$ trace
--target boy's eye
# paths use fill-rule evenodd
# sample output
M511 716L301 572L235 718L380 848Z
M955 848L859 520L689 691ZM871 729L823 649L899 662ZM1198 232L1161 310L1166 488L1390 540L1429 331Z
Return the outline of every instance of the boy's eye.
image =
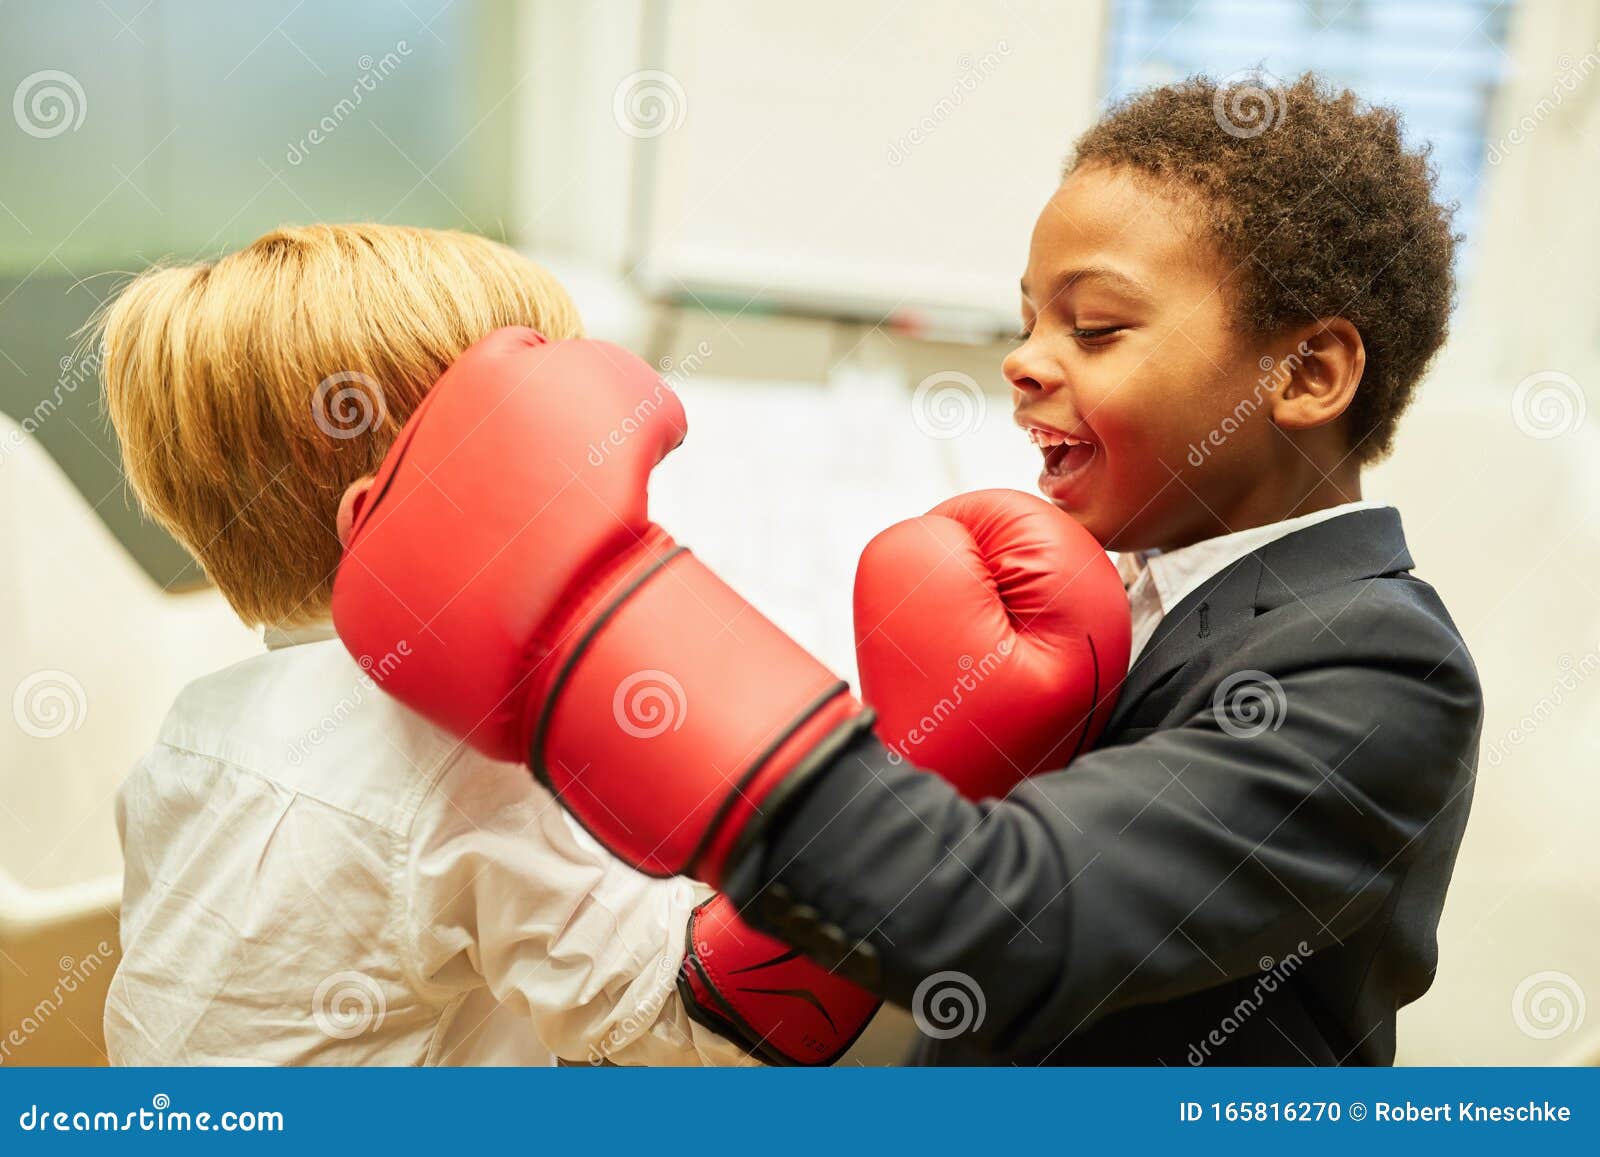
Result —
M1070 331L1074 339L1086 345L1104 345L1108 339L1128 327L1118 325L1092 328L1073 327ZM1025 327L1014 333L1013 339L1017 344L1025 343L1033 337L1033 329Z

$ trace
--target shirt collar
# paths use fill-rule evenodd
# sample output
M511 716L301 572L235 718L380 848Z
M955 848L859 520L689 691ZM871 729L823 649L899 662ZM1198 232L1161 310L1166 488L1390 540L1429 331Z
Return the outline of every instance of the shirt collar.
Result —
M312 622L288 626L280 624L267 624L263 630L263 640L269 651L304 643L325 641L338 637L330 619L320 619Z
M1162 613L1168 612L1188 594L1229 565L1273 541L1305 528L1338 516L1360 510L1381 508L1387 504L1369 500L1360 500L1330 507L1301 516L1210 538L1171 551L1151 550L1123 552L1118 555L1117 566L1126 588L1130 588L1147 572L1158 596Z

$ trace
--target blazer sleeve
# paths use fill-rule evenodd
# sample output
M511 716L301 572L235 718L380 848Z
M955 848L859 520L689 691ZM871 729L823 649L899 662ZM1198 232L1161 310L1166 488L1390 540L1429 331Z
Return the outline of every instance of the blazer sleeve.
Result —
M1371 607L1353 610L1336 624L1343 641L1310 646L1316 625L1290 621L1210 659L1183 699L1196 705L1180 724L1080 757L1067 769L1028 780L1003 801L967 802L937 777L891 761L875 739L848 750L775 821L759 851L742 861L729 890L755 924L814 955L826 955L826 940L853 945L844 970L908 1008L920 982L938 972L958 970L982 991L987 1011L976 1042L1000 1052L1046 1045L1122 1008L1174 998L1257 972L1286 956L1337 942L1380 910L1443 810L1468 806L1481 714L1478 677L1452 628L1417 615L1401 623ZM827 934L819 944L808 928L819 921Z

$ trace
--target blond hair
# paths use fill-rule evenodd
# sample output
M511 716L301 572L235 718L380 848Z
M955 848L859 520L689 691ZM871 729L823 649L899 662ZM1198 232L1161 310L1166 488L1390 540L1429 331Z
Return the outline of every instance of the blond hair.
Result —
M107 406L121 444L125 472L147 513L190 549L242 619L251 624L295 624L325 616L340 552L334 521L341 495L350 483L376 470L402 426L440 375L464 350L497 327L527 325L553 339L582 336L581 320L567 293L545 270L501 244L462 232L370 224L284 226L214 263L153 268L133 279L97 319Z

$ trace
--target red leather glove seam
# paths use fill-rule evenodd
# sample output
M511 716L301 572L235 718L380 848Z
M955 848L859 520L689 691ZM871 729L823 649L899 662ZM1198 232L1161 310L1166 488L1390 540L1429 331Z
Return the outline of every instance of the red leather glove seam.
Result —
M768 1043L774 1033L758 1034L736 1005L725 996L722 988L712 981L704 964L698 957L690 956L685 959L686 969L694 969L712 1000L724 1010L724 1015L706 1007L702 998L698 1004L709 1020L722 1019L732 1030L723 1029L714 1024L708 1026L728 1037L752 1055L769 1064L806 1067L827 1067L835 1063L860 1037L872 1020L868 1015L847 1040L840 1040L837 1047L826 1055L802 1059L791 1055Z
M737 1044L752 1056L770 1064L794 1065L801 1062L766 1044L770 1034L759 1034L707 975L703 962L691 955L685 959L685 967L695 973L700 983L690 982L699 997L699 989L703 987L705 996L700 997L698 1007L705 1017L703 1022Z
M540 783L555 792L544 764L543 749L549 727L566 681L600 634L633 595L674 560L690 552L657 528L640 540L641 548L665 550L665 554L640 555L622 551L589 581L563 597L547 621L556 628L536 633L524 650L523 663L530 676L543 664L560 657L543 687L537 682L526 697L529 708L522 746L528 753L528 763ZM568 644L572 624L581 625L583 632L576 642ZM642 573L630 574L643 564ZM617 584L619 575L626 581Z
M1092 682L1091 686L1090 709L1084 720L1077 740L1070 755L1067 760L1068 764L1080 754L1093 730L1094 719L1100 703L1100 668L1097 648L1092 635L1085 633L1084 638L1090 650L1090 667Z
M715 902L714 898L702 902L692 911L688 926L686 949L680 977L680 993L694 1018L702 1024L737 1044L753 1057L767 1063L796 1064L795 1060L758 1042L765 1040L742 1017L712 980L696 951L697 931L705 909Z
M747 804L753 813L745 818L725 851L715 857L713 886L719 886L726 867L736 863L758 840L793 790L827 768L840 751L861 733L871 729L876 717L871 709L859 706L804 752L799 760L779 770L768 789L751 799L746 791L802 727L840 698L850 700L848 684L834 680L758 758L751 768L724 798L689 862L695 870L711 866L702 862L717 843L729 814L739 804Z
M689 553L688 548L676 545L664 532L657 531L640 542L647 549L667 548L666 555L647 555L642 565L638 554L627 554L566 601L567 608L547 621L563 623L584 622L584 634L561 654L560 664L546 686L535 686L529 692L530 717L534 719L531 736L523 744L536 780L555 794L560 795L543 757L549 730L568 679L624 606L649 582L659 577L672 562ZM778 780L789 770L772 762L801 728L842 696L848 695L848 685L825 672L815 686L821 693L813 696L768 746L759 752L730 792L726 794L685 862L659 874L640 865L645 874L666 876L688 874L713 877L721 873L697 871L709 848L714 847L736 805L750 802L748 793L764 772L772 771ZM841 732L847 737L872 722L872 713L858 710L831 732L800 763L810 767L818 753L837 749ZM543 652L544 642L534 642L524 654L530 658ZM628 575L618 590L617 574ZM580 814L579 821L588 830Z

